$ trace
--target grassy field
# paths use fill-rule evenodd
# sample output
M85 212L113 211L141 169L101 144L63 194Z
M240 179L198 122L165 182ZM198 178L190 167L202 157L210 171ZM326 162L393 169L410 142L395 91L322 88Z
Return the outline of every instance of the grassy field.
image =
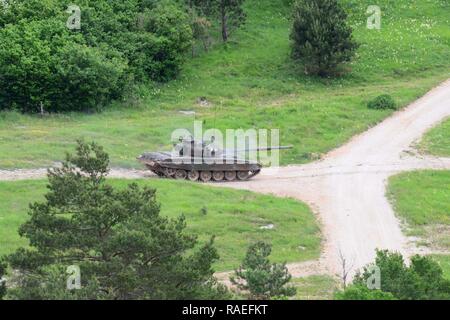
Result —
M429 240L428 245L441 248L450 249L450 200L450 171L416 171L402 174L392 177L390 181L388 194L394 205L395 210L398 214L408 225L410 234L420 236Z
M367 110L367 101L381 94L391 94L400 106L406 105L449 76L450 56L449 2L445 0L381 0L376 3L382 8L382 30L370 30L366 28L366 8L374 2L367 0L344 0L356 38L361 44L356 60L350 66L351 72L340 79L319 79L303 75L301 67L293 64L289 57L289 10L285 0L247 0L246 5L248 20L246 26L234 34L231 43L225 46L217 44L212 51L189 60L179 78L167 84L141 88L132 98L114 104L109 110L99 114L69 114L40 117L7 112L0 113L0 168L25 168L47 166L60 159L77 138L95 140L104 146L110 154L114 166L139 167L134 158L144 150L169 148L170 133L177 128L192 128L193 116L181 115L180 110L196 110L196 119L204 121L204 128L277 128L281 130L281 143L295 145L293 150L282 153L282 164L307 162L343 143L355 134L365 130L388 116L391 111ZM199 97L206 97L208 107L198 104Z
M450 252L450 171L418 171L397 175L390 179L388 194L398 215L406 222L407 233L413 236L417 236L422 239L420 244L442 251ZM436 260L439 261L445 272L446 276L450 278L450 255L435 255Z
M320 231L315 218L306 205L291 199L283 199L246 192L217 188L210 188L196 184L188 183L159 180L153 180L149 181L139 180L138 185L148 185L157 189L158 199L162 204L162 214L173 217L183 214L187 217L188 230L199 235L199 241L205 241L215 234L216 242L221 258L216 267L218 271L229 270L237 267L244 256L248 245L258 240L265 240L273 243L273 253L271 257L274 261L282 262L286 261L291 262L315 259L319 257L320 245ZM26 239L21 239L17 233L18 227L28 218L27 211L29 202L41 201L46 191L46 181L0 182L0 255L9 253L20 246L27 245ZM112 185L119 187L124 187L131 181L117 180L111 180ZM264 230L260 228L271 224L275 226L273 230Z
M426 134L422 140L419 145L419 150L422 152L432 154L437 156L450 157L450 118L431 130Z
M337 281L333 278L329 276L322 276L319 275L315 276L311 276L304 278L296 278L291 281L291 285L297 288L297 295L292 299L297 300L332 300L334 292L337 290L338 286Z
M437 261L438 261L442 268L444 272L444 276L448 279L450 280L450 255L433 255L433 258Z

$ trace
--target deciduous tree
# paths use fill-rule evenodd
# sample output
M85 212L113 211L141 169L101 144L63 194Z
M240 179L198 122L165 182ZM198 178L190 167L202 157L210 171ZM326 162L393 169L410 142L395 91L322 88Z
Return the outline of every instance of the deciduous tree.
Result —
M373 264L365 268L361 273L356 275L352 285L347 288L344 293L338 295L338 297L349 298L353 296L360 297L366 295L372 297L389 298L386 294L392 295L395 299L404 300L446 300L450 299L450 280L445 279L441 267L430 257L417 255L411 258L411 264L407 266L401 254L387 251L377 251L377 256L374 264L380 271L381 288L372 292L362 288L367 288L367 282L373 275L372 271ZM385 295L381 295L380 290Z
M232 31L238 28L245 23L247 16L243 9L244 0L186 0L189 5L197 10L199 14L207 17L211 20L217 21L220 26L220 30L223 42L227 42Z

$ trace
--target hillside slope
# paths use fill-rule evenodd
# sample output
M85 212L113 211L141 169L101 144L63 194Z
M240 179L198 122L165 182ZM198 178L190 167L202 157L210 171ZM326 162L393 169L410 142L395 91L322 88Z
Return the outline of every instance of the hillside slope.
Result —
M110 154L114 166L136 167L135 156L145 150L170 148L169 136L175 128L192 128L193 115L181 114L179 110L195 110L197 120L203 120L205 128L278 128L281 132L281 144L294 144L294 149L282 154L282 164L302 163L310 161L345 142L352 136L365 130L388 116L390 111L368 110L366 102L380 94L390 93L401 107L406 105L449 76L450 57L449 2L444 0L414 1L379 0L383 16L381 30L367 30L365 11L372 1L343 0L349 14L349 20L355 31L355 37L361 44L356 60L350 66L351 72L339 79L318 79L303 74L301 67L293 64L289 57L289 9L285 0L247 0L248 24L232 36L232 42L226 46L219 44L212 50L188 61L179 79L167 84L141 88L140 93L100 114L76 114L54 115L42 118L9 112L0 113L0 168L4 169L48 166L61 159L68 146L81 137L102 143ZM206 98L206 105L198 103L200 97Z

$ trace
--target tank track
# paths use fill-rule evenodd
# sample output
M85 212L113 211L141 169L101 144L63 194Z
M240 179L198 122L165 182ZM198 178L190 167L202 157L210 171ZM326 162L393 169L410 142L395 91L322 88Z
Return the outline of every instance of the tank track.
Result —
M203 182L205 183L213 181L214 182L223 182L244 181L248 180L259 174L261 170L247 171L189 171L181 169L163 168L164 167L146 165L146 167L160 178L172 179L181 180L186 180L194 182Z

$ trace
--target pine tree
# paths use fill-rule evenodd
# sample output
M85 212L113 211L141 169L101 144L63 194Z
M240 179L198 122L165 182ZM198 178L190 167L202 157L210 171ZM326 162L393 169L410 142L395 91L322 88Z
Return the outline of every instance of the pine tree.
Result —
M108 156L98 144L79 142L76 155L69 155L61 168L50 170L48 174L48 191L44 201L30 205L30 220L20 227L20 235L28 239L31 248L20 248L6 259L13 271L9 280L14 284L8 291L8 297L15 299L217 299L225 296L226 290L217 284L213 276L212 263L219 258L212 240L198 248L196 236L185 233L185 218L170 219L160 215L160 207L156 200L156 190L149 188L141 188L133 183L123 190L116 190L106 180L109 162ZM82 287L75 290L67 290L68 267L78 268ZM0 267L0 276L4 269Z
M293 16L294 20L291 32L292 48L292 55L294 59L304 64L306 73L316 74L320 76L327 76L336 74L341 64L351 61L359 45L352 39L352 29L347 24L347 15L337 0L298 0L294 5Z
M270 263L269 258L272 249L271 245L263 242L259 242L249 247L245 258L239 269L235 271L235 277L230 278L232 282L239 289L249 293L249 298L258 300L267 299L278 297L292 296L296 294L296 289L293 287L285 287L290 282L291 277L285 264Z

